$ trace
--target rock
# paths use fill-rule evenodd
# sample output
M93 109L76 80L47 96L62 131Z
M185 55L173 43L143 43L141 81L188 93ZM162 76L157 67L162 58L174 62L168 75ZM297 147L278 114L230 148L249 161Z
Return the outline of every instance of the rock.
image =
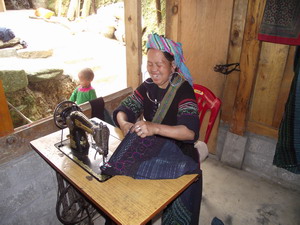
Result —
M4 41L2 42L7 42L12 39L15 38L15 35L13 31L9 28L4 27L0 27L0 40Z
M35 49L25 48L27 49L22 49L17 51L17 56L23 58L45 58L49 57L53 55L53 49L41 49L37 50Z
M116 25L116 19L112 15L96 14L97 15L92 15L86 18L85 21L85 27L83 30L91 32L99 33L108 38L114 38L114 33Z
M14 92L16 91L24 88L27 87L28 83L28 79L26 74L24 70L2 70L4 71L0 71L0 80L2 80L3 84L4 91L7 92Z
M119 3L114 3L103 6L98 9L97 12L98 15L101 15L105 17L113 17L119 19L124 20L124 3L122 2L117 2Z
M0 43L0 58L11 57L16 57L17 55L17 50L22 49L23 49L23 45L19 43L21 42L19 41L14 41L9 44L7 43L9 42L4 43L1 48L1 40Z
M16 37L6 42L2 42L4 41L0 40L0 49L5 48L12 47L16 45L20 44L20 38L16 38Z
M14 48L3 48L5 49L0 49L0 58L11 57L17 56L16 55L16 49Z
M115 32L115 27L111 26L104 26L101 30L101 32L100 32L104 37L108 38L113 39L115 38L114 34Z
M57 77L62 75L64 71L63 69L44 69L46 70L41 70L37 72L34 72L26 71L28 77L28 81L31 83L41 82L42 81L54 79Z
M121 42L125 43L125 27L124 23L119 23L114 34L117 40Z

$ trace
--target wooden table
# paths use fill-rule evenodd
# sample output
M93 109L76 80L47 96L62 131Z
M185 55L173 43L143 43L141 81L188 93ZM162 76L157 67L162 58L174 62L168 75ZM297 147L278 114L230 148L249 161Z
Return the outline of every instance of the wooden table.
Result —
M90 174L55 147L54 144L60 142L62 132L59 131L29 142L32 147L47 163L59 173L80 192L97 206L101 210L111 217L116 223L124 225L133 225L144 224L150 220L161 211L173 200L198 178L198 174L186 175L176 179L152 180L139 180L124 176L115 176L104 182L100 182L96 179L91 179ZM120 131L112 126L108 124L110 130L109 147L110 154L116 149L120 142ZM65 139L70 130L66 128L63 132Z

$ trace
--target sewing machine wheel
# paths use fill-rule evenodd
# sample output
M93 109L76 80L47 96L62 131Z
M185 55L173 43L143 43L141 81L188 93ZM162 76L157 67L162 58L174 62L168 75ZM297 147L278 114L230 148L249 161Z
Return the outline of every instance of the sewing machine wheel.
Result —
M70 113L74 111L78 111L82 112L81 108L74 102L72 101L63 101L57 105L54 111L54 120L55 124L58 128L63 129L67 127L66 119L70 114Z

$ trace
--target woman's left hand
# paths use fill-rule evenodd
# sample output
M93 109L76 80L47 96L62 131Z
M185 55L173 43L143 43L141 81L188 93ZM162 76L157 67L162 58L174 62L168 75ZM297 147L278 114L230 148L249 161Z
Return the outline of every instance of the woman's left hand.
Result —
M151 136L155 134L155 124L151 122L145 121L139 121L134 124L135 125L131 128L131 132L134 132L139 136L143 138L149 136Z
M179 140L193 140L195 136L194 132L183 125L172 126L161 124L154 123L146 121L137 121L132 127L130 131L131 132L135 132L139 136L143 138L147 137L148 136L158 135Z

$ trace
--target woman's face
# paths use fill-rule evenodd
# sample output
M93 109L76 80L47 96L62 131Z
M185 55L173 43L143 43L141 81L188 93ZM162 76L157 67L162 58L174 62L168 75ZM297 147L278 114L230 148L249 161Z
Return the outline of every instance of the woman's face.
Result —
M162 51L155 49L149 49L147 55L147 71L149 72L150 76L155 84L157 84L160 88L164 88L164 89L168 86L169 80L169 76L175 71L175 67L174 63L171 62L166 59Z

